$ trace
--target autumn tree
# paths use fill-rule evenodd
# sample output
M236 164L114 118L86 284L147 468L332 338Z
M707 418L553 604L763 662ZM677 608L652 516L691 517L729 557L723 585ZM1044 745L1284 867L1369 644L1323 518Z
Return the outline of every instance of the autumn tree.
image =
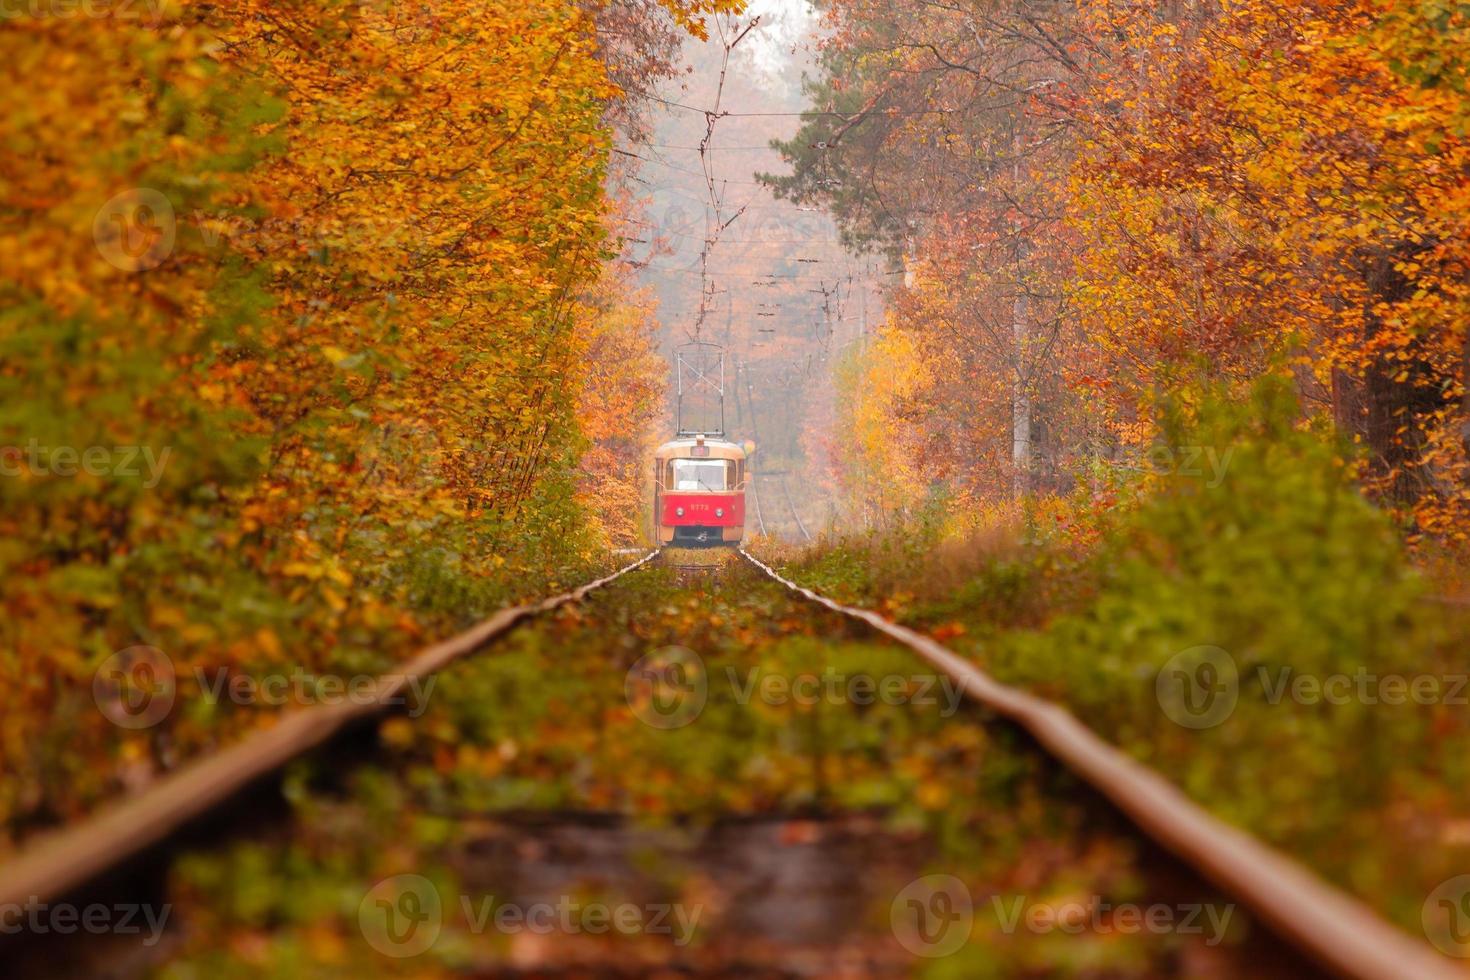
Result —
M1045 461L1055 438L1064 298L1058 286L1060 201L1048 191L1069 156L1066 128L1050 108L1057 88L1081 69L1071 52L1072 4L978 3L956 6L920 2L882 5L859 2L832 5L837 30L825 53L826 78L808 84L815 110L798 136L781 147L793 165L792 176L765 178L782 193L799 201L821 201L832 207L852 245L880 250L908 268L911 291L901 294L934 368L927 425L934 434L930 455L962 484L993 492L998 465L1012 494L1055 484ZM987 397L1001 384L1007 399L996 405Z
M429 6L336 0L207 4L180 0L144 17L47 8L4 18L0 67L17 89L45 83L5 117L0 335L0 571L0 677L13 693L0 734L0 823L7 834L72 815L121 782L136 784L271 715L201 698L195 670L250 676L291 666L309 672L383 670L426 634L588 568L608 541L628 535L623 516L586 505L602 495L624 504L631 492L622 440L648 423L658 374L649 353L646 310L604 275L612 210L604 184L622 74L667 66L670 39L725 3L438 2ZM105 708L144 683L178 685L176 707L150 728L116 725ZM115 651L152 647L171 676L116 669ZM593 440L614 459L580 465ZM589 350L610 354L599 373L585 369ZM592 384L620 390L623 398L597 397Z
M1157 433L1158 398L1221 382L1244 386L1265 372L1291 371L1308 411L1326 413L1366 451L1366 483L1420 531L1459 540L1466 518L1465 93L1466 14L1459 4L1389 0L1279 5L1243 0L1223 4L1122 2L933 4L917 0L889 7L843 2L832 5L835 29L806 130L786 147L796 173L773 183L798 199L830 202L851 238L902 259L909 282L893 295L898 327L918 335L935 384L922 425L944 446L963 446L945 478L993 496L1003 482L997 451L1009 433L1011 473L1036 490L1061 489L1089 458L1132 466ZM1008 421L993 394L999 386L1011 391Z

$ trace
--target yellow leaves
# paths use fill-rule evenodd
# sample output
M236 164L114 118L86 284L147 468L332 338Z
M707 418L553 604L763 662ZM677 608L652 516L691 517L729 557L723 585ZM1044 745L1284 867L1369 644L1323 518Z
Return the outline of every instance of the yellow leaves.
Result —
M1470 45L1443 32L1428 32L1392 4L1304 3L1285 9L1255 0L1238 0L1227 18L1204 25L1200 39L1160 57L1154 75L1116 79L1107 96L1171 125L1116 141L1105 126L1085 147L1069 187L1077 197L1070 218L1085 242L1078 264L1082 329L1125 368L1115 373L1142 390L1168 379L1155 373L1161 357L1205 355L1212 371L1243 379L1261 371L1273 354L1304 348L1297 361L1325 389L1371 372L1397 386L1426 386L1454 399L1461 389L1456 332L1444 327L1470 321L1468 297L1453 290L1470 255L1466 231L1467 169L1443 166L1467 158L1465 99L1419 81L1440 60L1465 65ZM1463 486L1467 463L1422 450L1422 458L1384 477L1407 479L1415 468L1433 469L1415 488ZM1448 424L1433 409L1408 410L1415 418L1397 437L1401 446L1432 444ZM1188 221L1167 221L1167 207L1198 202ZM1149 32L1146 17L1128 26L1129 38ZM1344 405L1336 421L1350 427L1360 423ZM1415 401L1419 395L1394 393L1374 397ZM1397 280L1374 262L1393 262Z
M935 777L922 781L915 790L915 801L923 808L930 811L943 811L950 801L951 795L947 780L937 773Z
M400 750L410 748L414 743L416 735L413 723L410 719L400 716L395 716L386 720L380 725L379 732L380 740L386 745Z
M659 0L661 6L668 10L678 24L694 37L703 40L708 40L708 32L703 19L706 15L720 13L739 14L746 9L746 0Z
M351 586L353 576L334 562L312 562L299 560L285 563L281 569L281 574L290 577L304 578L314 582L323 580L345 586Z
M256 647L263 652L273 661L279 661L283 651L279 638L275 632L268 628L262 627L255 632L253 637Z
M188 619L187 613L184 609L174 606L159 604L153 606L150 610L151 625L157 629L164 629L180 627L187 623Z
M431 5L308 3L244 0L228 5L163 4L160 25L127 18L47 18L0 33L0 71L15 92L35 88L0 120L0 199L10 217L0 237L10 315L0 319L0 361L15 395L0 446L43 436L172 451L162 484L11 480L0 513L5 622L0 627L0 680L22 690L47 668L144 638L170 655L250 672L290 657L311 669L331 668L340 636L369 637L389 655L444 629L455 595L486 602L541 586L537 572L598 550L551 468L574 458L581 441L576 416L586 383L570 364L595 337L613 356L605 399L592 397L587 429L617 448L587 480L610 532L630 538L639 485L622 440L656 411L662 372L643 335L652 310L633 302L614 328L581 303L600 273L605 205L598 162L610 142L599 97L612 94L589 15L565 0L442 0ZM95 225L104 205L119 194L129 204L149 189L172 209L173 248L146 271L106 250L159 240L164 209L124 207ZM60 743L74 723L95 741L105 718L59 721L19 702L7 711L6 745L49 726ZM56 814L78 805L59 780L0 799L0 824L23 792ZM232 736L183 718L170 748L182 755ZM690 20L734 4L669 1ZM523 543L523 527L554 522L558 531Z
M869 349L838 369L838 431L849 449L845 462L847 483L859 506L874 514L883 514L909 503L921 493L920 475L916 466L919 434L903 421L904 405L918 396L931 376L913 334L890 324L878 333Z
M216 628L207 623L197 622L192 622L185 625L177 631L178 638L185 644L192 645L202 645L211 643L219 638L219 634Z

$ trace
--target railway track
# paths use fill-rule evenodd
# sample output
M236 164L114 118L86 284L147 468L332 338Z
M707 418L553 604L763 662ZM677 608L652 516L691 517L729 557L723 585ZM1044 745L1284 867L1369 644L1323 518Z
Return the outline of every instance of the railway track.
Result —
M760 536L765 536L767 532L761 508L759 495L757 487L757 474L752 470L749 481L749 493L756 522L757 531Z
M1028 732L1047 754L1081 778L1121 813L1144 836L1250 909L1257 919L1323 969L1338 976L1383 980L1411 977L1433 980L1464 976L1451 965L1297 863L1208 814L1161 776L1101 740L1061 707L993 680L973 664L930 639L867 610L843 605L794 583L742 549L741 558L792 596L871 629L913 652L957 684L963 695ZM79 894L88 884L146 849L158 845L229 798L297 756L311 752L351 723L380 715L409 678L429 675L476 651L535 616L579 600L654 561L656 550L613 574L540 602L505 609L457 637L423 650L368 703L306 709L284 718L278 725L235 746L188 765L137 796L37 841L0 870L0 907Z
M809 542L813 539L801 518L790 491L786 475L782 473L779 480L782 492L796 526L805 541Z
M931 639L868 610L843 605L792 582L742 549L740 555L773 581L810 602L866 624L908 648L961 685L964 695L1024 728L1056 759L1116 805L1143 833L1251 909L1261 921L1334 974L1366 980L1398 980L1402 977L1460 979L1463 973L1300 864L1208 813L1163 777L1106 743L1061 706L999 683L970 662Z
M0 868L0 908L48 902L113 869L206 814L254 782L316 748L352 724L388 713L412 684L485 647L527 619L579 600L655 559L657 550L609 575L535 603L508 607L460 634L423 650L399 670L379 680L369 697L299 710L286 715L273 727L184 766L146 790L79 823L41 837Z
M789 488L787 477L784 472L767 474L756 471L752 475L749 485L749 495L751 499L757 532L763 536L767 533L767 525L761 504L758 486L762 479L774 480L777 484L789 518L781 522L790 526L803 541L810 542L813 538L801 517Z

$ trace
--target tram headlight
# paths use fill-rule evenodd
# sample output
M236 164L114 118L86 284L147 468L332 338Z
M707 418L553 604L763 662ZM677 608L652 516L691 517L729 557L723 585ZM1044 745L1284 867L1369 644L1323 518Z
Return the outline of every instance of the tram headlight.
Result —
M675 508L675 513L677 517L683 517L685 514L685 509L681 506Z

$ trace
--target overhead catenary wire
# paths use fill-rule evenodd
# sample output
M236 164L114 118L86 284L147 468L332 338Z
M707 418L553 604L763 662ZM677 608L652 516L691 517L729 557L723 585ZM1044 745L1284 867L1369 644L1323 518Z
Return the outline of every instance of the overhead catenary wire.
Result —
M713 157L723 149L782 154L793 145L774 139L758 145L742 142L720 147L717 135L721 119L760 117L813 118L828 114L844 119L850 126L868 116L881 116L869 106L856 116L823 110L762 111L726 105L733 50L760 25L760 17L746 21L725 14L712 19L713 49L720 65L711 103L706 107L627 87L654 102L702 116L702 133L695 145L686 138L662 142L655 138L630 139L613 152L631 161L663 168L670 185L658 184L651 200L665 199L668 210L661 222L634 220L629 224L643 230L634 241L647 246L642 255L630 247L618 261L628 268L656 279L658 290L699 288L699 297L683 296L665 308L690 318L683 330L691 341L698 341L715 309L726 311L725 344L730 344L736 290L767 288L774 298L786 283L802 283L818 287L802 291L822 295L821 303L797 303L796 308L775 306L751 319L779 325L782 340L808 338L821 348L794 369L809 378L818 361L826 362L840 325L857 321L844 315L844 299L854 291L877 291L903 273L898 270L874 272L870 263L861 273L852 268L851 244L833 234L832 217L822 208L779 199L768 180L721 177ZM779 245L781 252L836 248L843 253L834 258L819 254L782 255L777 261L792 271L720 268L711 260L722 242L744 246ZM815 231L813 236L792 237L770 227L778 237L763 240L758 233L725 238L732 226L754 211L758 227L770 224L761 214L778 214L791 223L792 232ZM698 243L698 255L686 268L674 249L675 262L657 262L658 257L671 254L664 241ZM697 198L673 176L681 173L702 179L705 193ZM682 165L677 157L664 157L662 150L689 152L698 155L698 170ZM700 206L679 218L681 208L666 198L685 199ZM728 195L732 192L747 199L731 208ZM763 330L755 342L773 339L776 331ZM809 225L804 215L820 216L821 225ZM704 230L700 232L698 210L703 210Z
M717 16L712 20L722 43L721 62L713 109L705 114L705 133L699 144L699 157L701 172L708 192L707 231L698 259L701 271L701 289L699 303L692 326L684 331L691 341L700 343L702 328L712 309L711 302L718 291L706 271L711 251L715 248L721 234L744 214L750 201L738 208L730 218L724 219L724 189L728 185L717 180L711 155L717 121L721 116L721 107L731 54L743 39L760 24L761 17L754 17L741 29L733 16L725 19Z
M678 144L666 144L633 140L628 140L626 144L661 149L696 151L700 148L696 145ZM777 151L781 148L768 145L734 145L732 146L715 146L710 149L723 152L724 151L752 151L756 150L771 151Z
M845 113L834 110L811 109L795 111L736 111L702 108L663 98L644 91L632 89L635 94L671 108L681 109L707 116L715 116L721 118L762 118L799 117L806 118L824 116L836 117L846 121L857 118L861 113ZM930 108L926 109L904 109L872 110L867 116L909 116L962 113L967 110Z
M673 171L694 176L705 177L703 173L655 158L642 156L622 149L614 148L613 152L643 162L662 166ZM746 186L766 186L762 181L751 181L722 177L714 179L719 183Z
M882 280L874 277L889 277L903 274L899 272L872 273L868 275L833 275L766 273L755 270L705 270L663 266L647 262L629 261L641 269L647 269L658 272L743 278L755 280L768 279L826 282L877 282Z

